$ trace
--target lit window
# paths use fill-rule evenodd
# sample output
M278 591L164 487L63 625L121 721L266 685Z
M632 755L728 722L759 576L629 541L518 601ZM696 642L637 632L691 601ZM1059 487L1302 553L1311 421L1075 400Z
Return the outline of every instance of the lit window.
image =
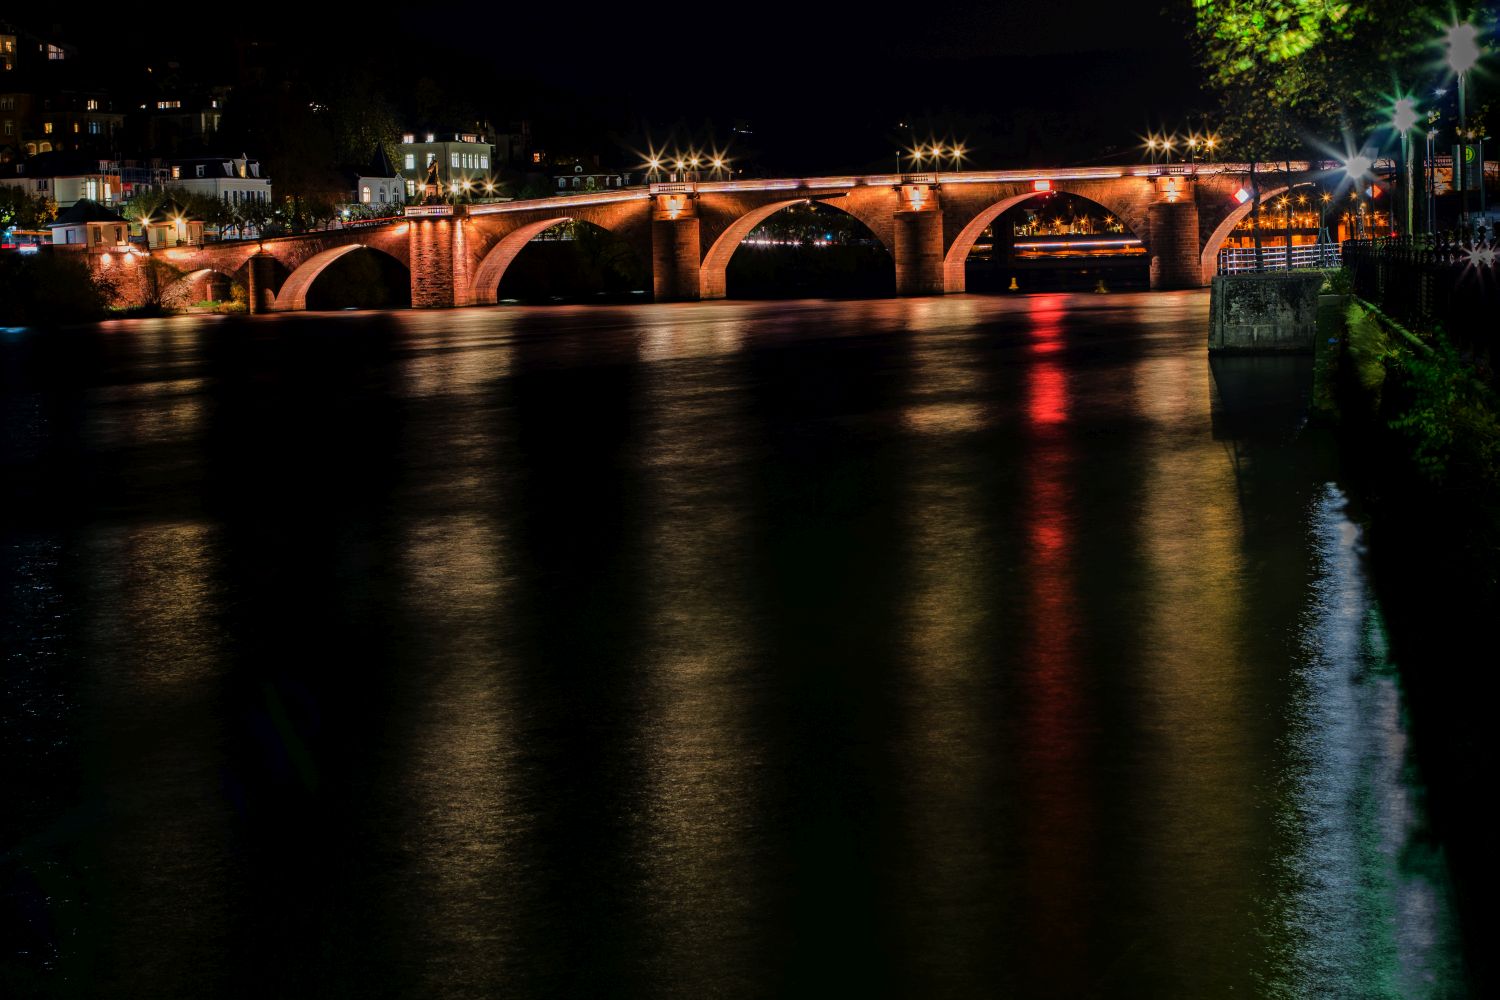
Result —
M97 99L88 99L86 102L86 110L98 110L99 104Z
M72 131L76 134L80 132L81 127L79 122L75 121L72 124Z
M404 163L405 169L410 170L415 169L415 154L409 153L404 156Z
M102 134L102 123L97 121L90 121L88 125L88 130L89 134L94 135Z
M454 168L459 167L460 161L460 156L457 152L450 155L450 166Z
M361 190L361 202L367 204L371 203L372 199L371 194L371 190L369 186L363 186Z
M14 120L4 120L4 135L14 135Z
M489 165L489 159L488 155L482 154L479 159L479 166L483 169L488 169Z
M435 160L436 154L432 152L427 152L424 168L430 167Z
M406 184L406 190L408 197L412 197L415 195L416 187L415 181L407 179Z
M43 126L44 134L52 134L54 130L53 122L45 122Z
M66 55L63 49L55 45L47 44L47 56L49 61L56 61L65 59Z
M542 163L542 154L539 152L533 152L533 163Z
M174 179L180 179L180 166L174 165L171 169L171 177Z
M435 141L435 137L433 133L428 133L425 138L426 143L431 143Z

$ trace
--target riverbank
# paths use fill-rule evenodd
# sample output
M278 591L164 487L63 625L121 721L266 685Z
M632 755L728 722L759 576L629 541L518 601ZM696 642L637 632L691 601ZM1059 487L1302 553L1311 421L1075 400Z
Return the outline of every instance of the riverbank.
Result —
M1433 833L1449 850L1474 995L1482 995L1495 978L1487 940L1491 845L1481 789L1492 784L1487 733L1495 687L1490 640L1482 631L1500 600L1500 411L1493 389L1440 337L1420 336L1396 323L1365 301L1351 297L1326 297L1320 315L1320 353L1315 413L1336 423L1341 449L1367 528L1372 578L1386 615L1394 657L1400 665L1411 711L1416 754L1431 790Z

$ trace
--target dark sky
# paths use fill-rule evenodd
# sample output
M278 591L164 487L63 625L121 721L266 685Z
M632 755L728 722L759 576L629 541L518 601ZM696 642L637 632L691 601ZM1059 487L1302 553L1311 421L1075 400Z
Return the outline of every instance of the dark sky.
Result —
M151 18L135 18L106 37L113 51L144 52L170 47L184 60L210 66L229 61L235 42L255 34L327 67L363 65L396 100L425 75L464 95L497 124L525 116L553 147L601 143L607 156L645 144L729 142L736 123L749 123L754 136L733 136L740 152L776 169L866 169L892 162L896 146L929 136L967 141L979 166L1117 158L1148 127L1186 124L1186 114L1204 104L1181 22L1162 14L1159 0L1107 4L1074 0L1023 3L909 2L898 4L784 0L780 3L610 4L537 3L488 7L472 17L431 4L381 26L351 24L349 13L311 14L285 3L258 4L249 30L172 17L168 30ZM67 28L87 41L89 27Z

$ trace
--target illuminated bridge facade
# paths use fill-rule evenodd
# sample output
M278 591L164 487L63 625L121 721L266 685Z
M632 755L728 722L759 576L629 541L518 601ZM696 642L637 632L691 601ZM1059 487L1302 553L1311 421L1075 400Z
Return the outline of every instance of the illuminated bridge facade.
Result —
M976 241L1005 211L1050 191L1085 197L1111 212L1141 244L1150 260L1151 288L1199 288L1215 273L1217 252L1236 224L1252 210L1247 164L1176 164L1126 168L1076 168L677 183L493 204L410 206L403 218L375 226L262 241L166 251L167 262L186 274L179 284L238 277L248 281L252 312L306 309L308 291L324 269L345 254L364 247L390 255L410 270L412 306L430 308L495 303L501 278L526 244L547 229L566 222L587 222L617 235L649 262L656 301L687 301L725 297L728 260L751 231L776 212L798 203L817 202L846 212L864 224L893 257L898 295L935 295L965 292L965 262ZM1295 163L1258 167L1262 199L1327 178L1329 164ZM190 300L195 291L185 286L179 296Z

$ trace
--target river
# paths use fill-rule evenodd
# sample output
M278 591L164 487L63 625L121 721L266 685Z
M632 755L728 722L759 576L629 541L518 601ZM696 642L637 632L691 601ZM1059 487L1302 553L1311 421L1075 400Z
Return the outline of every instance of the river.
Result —
M190 997L791 996L1438 998L1465 995L1451 877L1425 817L1400 691L1330 440L1303 426L1311 371L1306 359L1207 361L1206 292L486 309L121 321L78 330L0 332L3 632L0 990L8 996Z

